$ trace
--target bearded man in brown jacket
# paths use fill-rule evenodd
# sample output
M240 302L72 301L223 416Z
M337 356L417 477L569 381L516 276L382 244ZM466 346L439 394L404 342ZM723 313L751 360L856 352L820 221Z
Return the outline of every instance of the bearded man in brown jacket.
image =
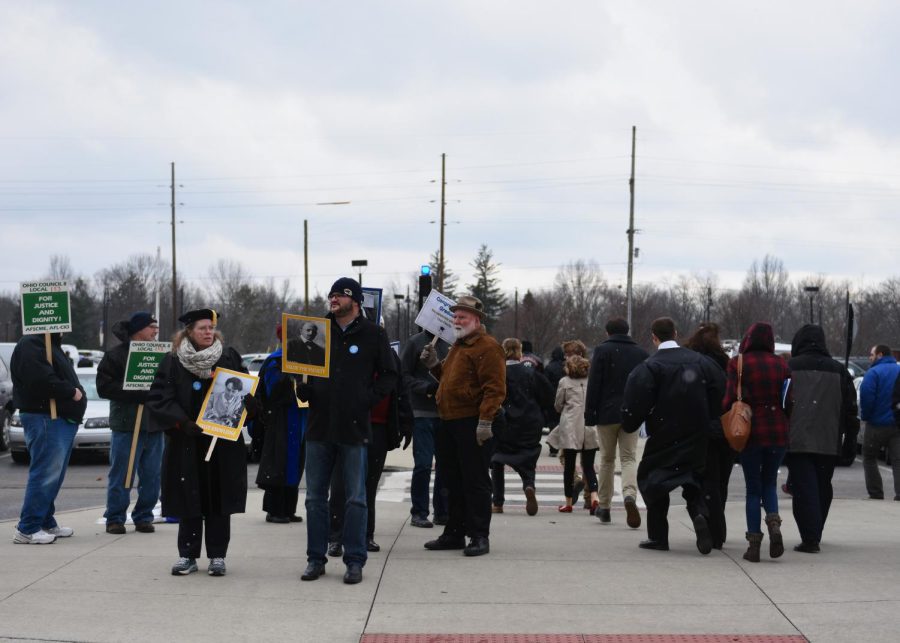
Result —
M493 443L492 424L506 396L505 354L496 340L488 335L482 323L484 316L483 303L476 297L464 296L450 309L454 314L454 332L457 338L444 361L440 362L433 346L427 344L419 358L439 381L436 400L441 423L435 438L435 457L443 475L448 497L449 519L441 536L425 544L425 548L431 550L463 549L466 556L480 556L488 553L492 490L489 472ZM464 543L467 535L470 539L469 544Z

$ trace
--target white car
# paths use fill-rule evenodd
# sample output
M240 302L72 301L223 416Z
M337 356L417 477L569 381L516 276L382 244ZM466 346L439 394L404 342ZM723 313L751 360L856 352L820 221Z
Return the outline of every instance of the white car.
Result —
M73 449L77 451L94 451L103 452L108 455L110 447L111 435L109 419L109 401L99 397L96 387L96 368L83 367L74 369L85 391L88 402L83 422L79 427L75 437ZM27 463L29 458L25 442L24 431L19 415L15 414L11 421L9 431L9 443L12 459L18 463Z
M242 365L253 375L258 375L260 369L265 360L269 355L269 353L250 353L242 355Z

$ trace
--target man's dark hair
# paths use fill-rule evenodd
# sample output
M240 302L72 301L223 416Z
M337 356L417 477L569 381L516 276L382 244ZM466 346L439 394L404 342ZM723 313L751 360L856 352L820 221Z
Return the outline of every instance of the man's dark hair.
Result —
M605 326L605 329L608 335L619 334L628 334L629 330L629 323L623 318L617 317L608 320Z
M676 335L676 329L674 321L670 318L666 317L660 317L653 321L651 325L651 331L654 336L662 342L674 340Z
M891 356L892 354L891 350L889 346L884 344L880 344L875 346L874 352L876 355L880 353L883 356Z

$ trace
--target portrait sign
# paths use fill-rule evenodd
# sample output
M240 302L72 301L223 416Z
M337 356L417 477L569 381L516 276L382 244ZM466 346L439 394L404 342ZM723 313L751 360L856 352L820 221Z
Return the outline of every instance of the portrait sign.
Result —
M330 361L330 336L331 326L330 319L282 313L282 372L320 377L328 377Z
M452 345L456 340L453 330L453 314L449 308L457 303L433 289L424 302L420 311L415 320L415 324Z
M259 377L242 372L218 368L213 373L213 381L208 390L196 422L205 434L232 441L239 440L246 417L246 410L244 404L244 396L255 393Z
M72 328L70 310L69 287L67 281L49 281L24 282L20 284L22 323L23 334L54 333L62 333L71 332Z
M363 299L362 307L365 317L378 325L381 318L382 310L383 289L377 288L362 287Z
M123 390L132 391L149 390L164 356L171 351L172 344L168 342L138 342L134 341L129 343L129 351L127 359Z
M390 346L393 351L399 356L400 354L400 341L390 341Z

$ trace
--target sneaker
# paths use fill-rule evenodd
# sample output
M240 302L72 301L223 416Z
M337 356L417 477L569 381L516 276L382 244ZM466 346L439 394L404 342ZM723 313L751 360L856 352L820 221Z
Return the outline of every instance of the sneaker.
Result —
M417 516L412 516L410 520L411 526L421 528L433 528L434 524L425 517Z
M172 575L186 575L198 571L198 567L194 558L180 557L171 570Z
M226 573L226 567L224 558L217 557L215 558L211 558L208 568L208 574L211 576L224 576ZM196 564L195 567L196 570Z
M32 534L25 534L16 529L13 542L16 544L51 544L56 541L56 536L43 530L40 530Z
M68 527L57 526L43 531L57 537L58 538L67 538L73 536L74 530Z
M107 523L105 529L107 533L117 535L122 535L126 533L126 529L124 523Z

